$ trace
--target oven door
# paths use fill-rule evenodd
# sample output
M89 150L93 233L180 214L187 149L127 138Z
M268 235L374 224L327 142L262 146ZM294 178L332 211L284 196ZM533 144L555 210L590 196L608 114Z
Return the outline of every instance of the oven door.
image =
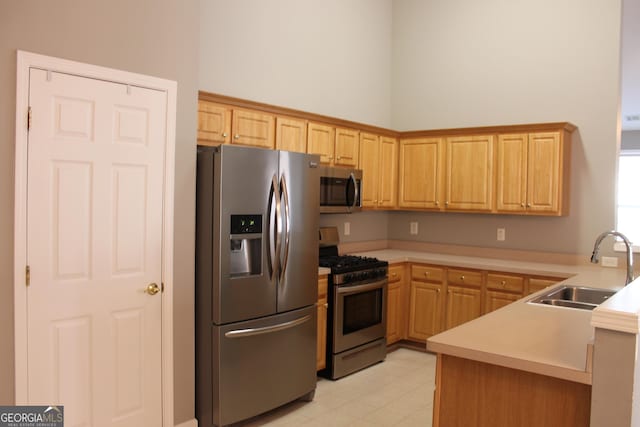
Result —
M387 279L374 282L335 286L334 291L333 353L335 354L386 336L386 315Z

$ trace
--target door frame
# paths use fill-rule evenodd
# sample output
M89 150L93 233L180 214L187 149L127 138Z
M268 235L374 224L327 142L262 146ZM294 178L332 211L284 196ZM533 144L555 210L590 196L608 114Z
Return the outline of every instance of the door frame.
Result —
M29 88L29 68L36 68L89 78L108 81L162 91L167 94L165 139L162 242L162 281L164 288L162 293L161 354L162 410L163 427L174 426L173 350L173 272L174 250L173 246L174 224L174 211L175 147L177 83L174 81L93 65L17 50L16 101L15 146L15 194L14 217L14 330L15 360L15 405L27 405L28 391L27 289L25 285L25 268L27 263L27 159Z

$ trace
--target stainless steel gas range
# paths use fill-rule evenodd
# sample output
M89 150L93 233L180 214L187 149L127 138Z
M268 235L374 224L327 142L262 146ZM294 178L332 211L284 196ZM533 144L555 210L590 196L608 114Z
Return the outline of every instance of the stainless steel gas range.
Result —
M387 277L388 263L374 258L344 255L338 255L338 235L336 227L327 227L320 230L320 266L330 268L329 283L326 368L320 374L331 379L337 379L381 361L386 357L386 321Z

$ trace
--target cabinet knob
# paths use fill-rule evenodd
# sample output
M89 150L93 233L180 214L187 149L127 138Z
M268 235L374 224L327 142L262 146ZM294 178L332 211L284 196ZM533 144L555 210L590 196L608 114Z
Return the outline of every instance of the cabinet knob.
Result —
M338 155L336 159L339 160L342 158L339 156Z
M507 285L506 284L506 281L504 280L502 280L500 284L503 286Z
M437 201L435 201L435 206L438 206L439 204L439 202Z
M239 139L240 137L240 135L239 134L235 134L234 137L235 139Z
M531 207L531 204L529 203L528 202L526 206L528 207L526 208L529 208Z
M397 273L393 272L392 275L394 277L398 276L397 275Z
M424 272L424 276L428 276L429 274L429 272Z
M448 206L449 205L449 201L445 201L445 206Z
M328 308L328 303L325 303L323 304L324 308Z
M464 281L465 277L464 275L461 275L460 278L461 281Z
M525 207L525 203L523 201L521 204L521 207Z
M226 138L228 135L225 131L223 134L222 132L222 137Z
M439 294L441 291L439 288L435 290L437 291L436 292Z

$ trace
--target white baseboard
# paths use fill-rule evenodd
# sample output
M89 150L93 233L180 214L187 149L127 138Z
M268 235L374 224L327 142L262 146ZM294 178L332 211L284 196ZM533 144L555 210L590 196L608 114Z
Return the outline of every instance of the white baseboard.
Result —
M175 425L175 427L198 427L198 421L194 418L195 419L188 420L179 424Z

